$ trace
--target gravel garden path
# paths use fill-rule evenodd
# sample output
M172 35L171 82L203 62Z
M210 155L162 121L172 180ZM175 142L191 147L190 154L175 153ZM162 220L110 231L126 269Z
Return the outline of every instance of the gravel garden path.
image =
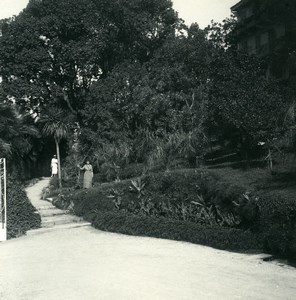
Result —
M40 200L42 188L48 184L48 179L44 179L27 189L28 196L41 214L43 228L28 232L27 236L1 243L0 248L0 299L6 300L84 300L93 299L132 300L217 299L296 299L296 269L278 262L265 262L261 259L267 255L248 255L227 252L192 244L152 238L125 236L96 230L81 220L58 210L46 201Z

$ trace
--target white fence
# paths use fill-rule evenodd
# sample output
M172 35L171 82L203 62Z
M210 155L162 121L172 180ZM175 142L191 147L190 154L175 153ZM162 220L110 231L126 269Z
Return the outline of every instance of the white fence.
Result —
M0 158L0 241L6 241L7 237L7 215L6 196L6 162L5 158Z

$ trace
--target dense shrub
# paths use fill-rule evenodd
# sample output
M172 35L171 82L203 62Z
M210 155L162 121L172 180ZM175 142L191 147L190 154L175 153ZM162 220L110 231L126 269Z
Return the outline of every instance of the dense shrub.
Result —
M190 214L197 214L192 209L191 202L200 201L201 182L205 176L211 176L202 171L192 170L177 171L144 176L141 181L135 179L136 186L133 190L131 179L115 183L108 183L89 190L74 191L59 195L54 202L59 208L72 208L76 214L92 221L95 227L109 231L174 239L204 244L223 249L236 250L258 249L262 246L256 235L249 231L226 227L221 227L220 223L215 221L205 222L204 218L208 218L204 212L203 219L192 220ZM162 210L165 203L169 203L173 207L171 210L165 207L166 213ZM228 196L238 201L240 197L236 198L229 191Z
M228 207L222 203L216 204L211 197L204 197L202 189L200 187L205 176L201 171L186 170L188 171L178 171L147 175L137 180L128 180L110 184L104 184L97 188L68 195L65 197L60 197L61 206L65 206L69 205L70 201L74 202L77 213L82 214L85 209L84 205L87 205L88 209L96 209L100 210L105 209L111 210L115 208L136 214L167 217L179 220L185 220L203 224L218 224L222 226L236 226L240 221L241 216L234 204L228 204ZM235 200L240 203L239 198L242 194L237 194L229 196L231 200ZM203 182L203 189L207 186ZM232 209L229 209L230 205Z
M252 222L252 229L260 234L261 238L264 243L264 251L279 256L287 258L296 259L296 209L296 201L295 196L296 188L293 173L272 175L265 170L261 169L251 169L246 172L226 168L222 169L210 171L219 182L224 182L229 186L233 185L234 181L239 188L251 191L258 196L258 203L259 213Z
M108 164L104 164L99 168L98 172L94 174L94 175L93 181L96 186L99 183L116 181L114 180L118 179L123 180L132 178L137 177L142 175L144 168L143 164L139 164L134 163L136 164L130 164L123 167L116 166Z
M50 183L50 189L55 190L57 190L59 187L59 180L58 176L53 176L52 178L51 176Z
M201 242L197 237L193 238L194 234L188 229L190 233L185 239L186 232L185 227L192 228L206 228L211 234L211 239L219 241L222 248L230 242L220 242L219 233L232 232L233 248L236 241L234 235L242 239L242 243L261 245L264 251L279 256L292 258L296 259L296 202L293 197L285 197L285 193L272 191L262 186L264 179L261 178L264 174L259 170L255 175L254 171L237 173L230 170L196 170L190 169L161 173L153 173L142 177L143 188L130 192L131 180L127 180L116 183L107 183L90 190L66 194L58 199L57 204L67 208L72 203L77 214L94 221L94 225L101 229L132 234L147 235L177 239L174 232L176 228L172 225L168 233L162 230L168 230L169 225L157 229L155 224L163 223L168 224L176 224L181 222L184 230L181 240ZM179 205L189 205L193 201L199 201L200 194L207 203L213 203L222 211L233 212L240 217L241 223L237 228L225 228L215 225L207 226L190 222L178 218L171 214L164 218L160 213L140 211L138 206L133 206L135 211L131 210L131 203L139 203L139 197L148 200L144 204L148 210L163 202ZM133 230L133 222L138 229ZM208 245L220 246L212 242ZM262 180L258 181L258 175ZM140 196L142 192L144 197ZM211 227L213 231L209 231Z
M138 177L142 175L144 169L144 165L142 164L130 164L124 167L125 168L120 169L119 173L119 177L121 180L126 179L128 179Z
M28 198L22 187L21 183L8 179L7 184L7 230L8 230L7 234L8 238L13 238L19 236L23 234L28 230L38 228L40 227L41 219L35 208L33 207Z
M264 249L269 252L279 256L286 257L293 259L296 259L296 201L293 199L286 199L278 195L274 195L270 193L264 193L261 197L258 203L261 211L261 216L258 228L260 231L264 241Z
M190 170L180 170L171 172L155 174L144 177L143 180L149 184L149 196L152 201L160 202L168 200L173 204L185 206L190 208L191 204L198 203L205 207L209 211L213 214L218 224L229 225L236 225L239 221L241 228L248 228L253 227L254 222L259 213L256 201L254 201L255 197L247 192L246 188L225 182L213 173L203 170Z
M249 232L231 228L225 228L217 226L205 226L189 222L173 220L171 219L132 215L121 211L112 212L108 211L97 211L95 214L89 217L95 227L102 230L134 235L154 237L190 242L214 247L220 249L224 249L236 251L260 251L262 248L262 243L255 235Z

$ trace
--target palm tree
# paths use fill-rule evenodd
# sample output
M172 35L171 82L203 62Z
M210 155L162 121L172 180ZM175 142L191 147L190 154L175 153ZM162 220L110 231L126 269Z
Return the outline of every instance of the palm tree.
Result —
M60 109L56 108L50 108L42 115L41 116L40 122L44 124L42 129L42 133L46 136L52 136L54 139L56 147L56 150L58 162L58 170L59 186L62 187L61 165L60 160L60 155L59 144L62 139L66 139L68 137L69 131L70 125L69 127L68 117L65 117L65 113Z
M11 171L19 172L21 166L22 168L24 163L30 156L31 160L33 157L28 154L32 155L33 143L33 139L39 137L39 133L36 127L32 125L34 120L28 115L19 113L17 108L15 105L6 103L4 101L0 103L0 157L6 157L10 161Z

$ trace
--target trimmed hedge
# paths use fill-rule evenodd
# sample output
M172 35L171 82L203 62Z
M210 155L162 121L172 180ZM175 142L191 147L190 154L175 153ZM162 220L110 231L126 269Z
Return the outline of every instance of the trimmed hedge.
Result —
M221 227L219 226L206 226L188 222L169 219L135 215L130 214L120 211L113 212L105 211L97 211L94 216L88 215L88 218L92 223L94 227L101 230L114 232L132 235L154 237L189 242L209 246L219 249L243 252L258 252L262 247L262 243L258 237L249 231L243 231L238 229Z
M155 237L171 239L207 245L221 249L241 251L260 251L263 246L262 241L253 233L249 230L242 230L237 228L223 227L216 225L202 225L193 222L161 217L149 216L142 214L137 215L126 211L128 206L132 201L139 201L137 192L130 192L131 181L127 180L116 183L103 184L92 189L86 190L74 191L61 195L54 200L55 205L61 208L67 208L71 207L76 214L83 217L93 223L94 227L104 230L129 234ZM179 204L186 203L188 204L197 200L197 195L203 189L211 189L212 182L205 179L210 177L214 180L209 174L205 174L203 170L181 170L177 171L148 175L142 179L146 184L144 189L145 195L155 203L169 200L173 203ZM121 199L121 206L120 210L116 209L111 196L113 190L117 192ZM226 204L233 199L238 200L240 193L233 195L228 189L224 196ZM212 200L212 196L208 198Z
M273 254L280 257L296 259L296 202L293 197L283 197L283 193L260 189L256 186L248 184L247 180L243 180L244 172L240 173L240 178L229 176L229 169L227 176L223 176L222 170L196 170L190 169L147 175L141 179L146 183L144 190L145 196L150 198L153 203L169 200L173 203L189 203L196 200L197 194L201 193L206 200L217 205L222 209L229 210L233 209L232 201L241 202L243 193L251 190L254 200L257 195L259 199L256 206L243 206L237 211L243 222L239 228L223 228L216 225L210 226L198 224L186 221L151 216L130 214L125 210L132 201L138 201L138 194L129 192L131 181L127 180L116 183L103 184L93 189L80 191L63 196L57 201L58 205L66 207L72 202L75 213L93 222L94 226L100 229L123 233L159 237L187 241L212 246L220 249L237 250L245 251L255 249ZM121 210L116 210L112 198L108 197L112 190L117 192L121 199ZM237 179L240 184L235 184Z
M40 216L29 200L25 192L22 188L21 183L11 179L8 179L7 184L7 235L9 239L17 237L24 234L31 229L40 228L41 220Z
M209 172L220 182L230 186L235 182L239 183L238 185L256 194L259 199L258 203L259 213L253 224L252 229L260 235L264 245L263 250L276 256L293 260L296 260L296 192L295 173L289 174L284 173L273 176L265 170L261 169L251 169L248 171L234 170L227 168L226 169L212 170Z
M287 199L271 193L265 193L260 197L259 204L261 215L258 226L258 230L260 233L264 242L264 250L275 255L296 260L296 199Z

